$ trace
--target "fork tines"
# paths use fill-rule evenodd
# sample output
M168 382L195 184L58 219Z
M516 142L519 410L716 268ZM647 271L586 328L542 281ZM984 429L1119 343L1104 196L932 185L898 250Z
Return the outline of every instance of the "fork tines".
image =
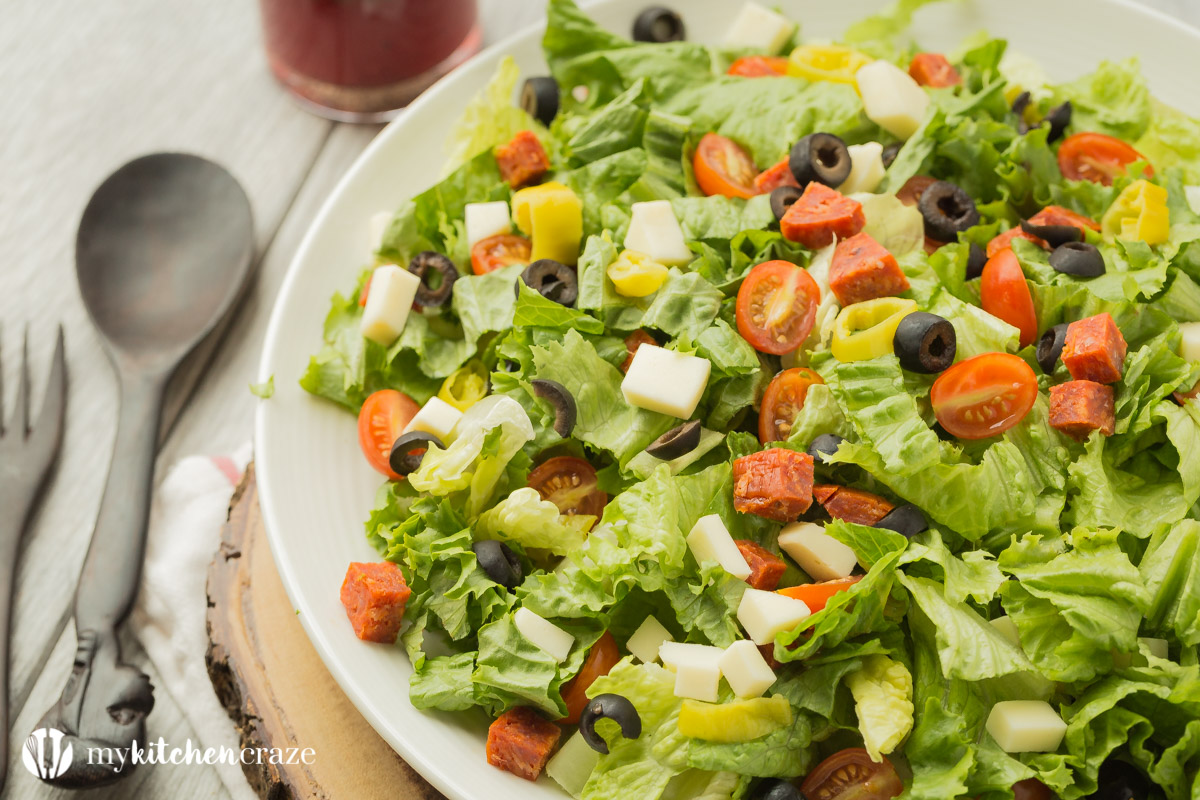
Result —
M63 330L61 324L58 328L57 340L42 407L35 422L31 424L30 413L31 386L28 362L28 327L22 340L15 407L5 425L2 401L0 405L0 453L12 451L30 462L23 465L32 471L42 471L53 457L61 439L65 406L66 372ZM3 370L0 362L0 402L3 398Z

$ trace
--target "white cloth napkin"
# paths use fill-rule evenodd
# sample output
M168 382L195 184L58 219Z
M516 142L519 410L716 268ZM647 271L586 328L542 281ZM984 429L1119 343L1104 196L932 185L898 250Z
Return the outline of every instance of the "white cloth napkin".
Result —
M219 702L208 677L204 657L208 643L206 627L206 569L217 552L229 502L250 457L251 448L248 442L230 457L191 456L173 466L153 497L141 590L130 622L162 681L157 690L169 693L186 717L199 740L195 744L199 749L227 747L239 752L239 739L232 721ZM251 789L238 764L216 764L216 770L233 800L256 800L257 794ZM184 742L168 742L171 747L184 747Z

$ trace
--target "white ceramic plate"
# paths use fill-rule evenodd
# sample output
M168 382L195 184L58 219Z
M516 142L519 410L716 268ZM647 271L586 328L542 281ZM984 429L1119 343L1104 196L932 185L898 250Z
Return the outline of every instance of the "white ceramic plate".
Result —
M513 55L525 76L545 73L539 25L489 49L423 95L402 117L387 127L361 156L325 204L297 252L274 309L264 347L260 379L275 375L276 395L258 407L256 448L257 472L265 524L281 576L302 623L331 673L369 722L410 764L453 800L526 800L565 797L548 778L533 785L487 765L484 752L486 728L478 716L418 712L407 701L409 665L402 649L362 643L355 638L338 598L347 563L378 558L365 539L362 526L380 481L358 451L355 419L343 410L304 393L297 384L310 355L321 345L321 327L332 292L349 290L368 257L368 218L379 210L392 209L436 181L443 158L442 141L467 102L486 83L504 53ZM1200 32L1125 0L964 0L926 8L918 15L912 34L929 49L952 49L965 36L982 29L1008 38L1014 48L1036 57L1054 79L1065 80L1089 71L1101 60L1138 56L1157 97L1192 114L1200 114L1200 85L1187 67L1200 49ZM882 0L773 0L802 25L805 36L834 38L852 22L883 5ZM690 40L716 42L741 4L735 0L674 0L684 12ZM624 34L648 0L604 0L589 9L601 23Z

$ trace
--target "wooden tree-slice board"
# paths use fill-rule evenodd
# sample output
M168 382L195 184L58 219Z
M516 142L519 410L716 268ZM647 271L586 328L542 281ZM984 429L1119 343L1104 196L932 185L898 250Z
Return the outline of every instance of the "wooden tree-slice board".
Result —
M316 754L313 765L244 765L247 778L260 797L275 800L307 798L364 798L387 797L396 800L444 800L442 796L401 759L364 720L331 677L306 636L283 587L267 543L259 506L252 465L233 498L219 551L208 571L208 629L210 644L205 663L217 694L238 728L243 748L312 748Z

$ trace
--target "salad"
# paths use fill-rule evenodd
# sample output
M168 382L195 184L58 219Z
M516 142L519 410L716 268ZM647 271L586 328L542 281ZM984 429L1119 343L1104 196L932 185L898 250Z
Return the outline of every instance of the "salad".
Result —
M919 0L860 21L834 43L805 40L799 24L752 2L731 11L726 42L714 47L687 41L685 16L660 6L645 10L628 39L598 27L569 0L550 0L544 48L551 75L520 79L510 59L463 114L442 180L379 222L370 263L349 295L336 295L302 386L357 413L363 455L387 478L365 527L381 561L350 565L340 596L359 638L408 651L412 704L491 720L479 757L527 780L553 780L576 799L803 798L1200 798L1200 262L1200 123L1153 100L1135 62L1109 63L1068 84L1052 84L1032 61L982 33L946 54L923 52L902 35Z

